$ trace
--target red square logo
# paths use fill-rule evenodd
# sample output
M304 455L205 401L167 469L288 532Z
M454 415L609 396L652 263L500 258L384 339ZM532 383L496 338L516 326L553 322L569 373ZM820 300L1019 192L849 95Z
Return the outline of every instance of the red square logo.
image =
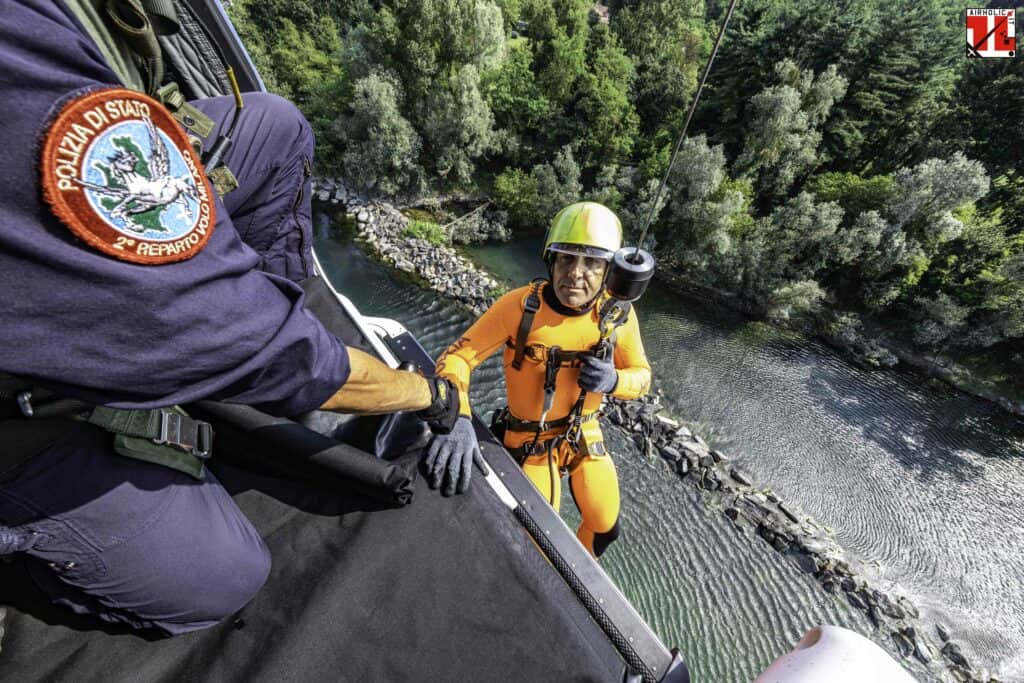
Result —
M1016 53L1015 22L1015 9L966 9L966 52L968 57L985 58L1005 58L1014 57Z

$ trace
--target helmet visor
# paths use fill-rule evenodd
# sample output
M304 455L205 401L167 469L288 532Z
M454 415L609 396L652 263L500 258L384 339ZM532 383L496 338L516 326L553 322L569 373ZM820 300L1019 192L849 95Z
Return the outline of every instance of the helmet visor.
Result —
M578 254L586 256L594 257L609 261L613 258L614 252L600 247L587 245L559 243L556 242L549 245L547 250L551 252L555 252L571 254Z

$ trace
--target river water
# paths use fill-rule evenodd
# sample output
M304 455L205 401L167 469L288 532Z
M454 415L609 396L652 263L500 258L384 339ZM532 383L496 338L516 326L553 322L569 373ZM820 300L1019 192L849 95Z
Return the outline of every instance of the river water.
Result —
M908 596L921 610L926 623L945 623L971 660L987 666L1004 681L1024 681L1024 574L1019 565L1024 544L1024 425L986 404L900 373L861 371L819 343L701 308L654 285L638 305L638 317L656 381L670 411L781 496L831 528L846 551L861 562L874 584ZM643 456L614 429L607 429L623 491L623 537L602 559L602 565L665 642L681 648L697 682L747 682L817 622L850 627L894 651L858 611L832 596L761 541L734 529L721 513L705 505L690 485ZM399 319L435 356L473 320L468 312L391 274L350 242L323 236L317 242L318 255L336 286L366 314ZM527 241L470 249L470 255L500 278L518 286L541 273L536 242ZM471 395L476 412L485 414L501 403L504 387L497 355L475 371ZM563 516L574 529L577 520L571 499L563 501ZM923 669L912 669L918 680L929 680Z

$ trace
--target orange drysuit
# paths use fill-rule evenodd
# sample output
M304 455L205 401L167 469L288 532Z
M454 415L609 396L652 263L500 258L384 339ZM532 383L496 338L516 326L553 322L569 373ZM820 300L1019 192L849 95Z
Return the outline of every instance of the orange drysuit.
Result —
M597 302L584 312L562 306L546 282L540 293L540 304L526 340L527 352L518 371L512 365L517 334L531 286L523 286L500 297L438 360L436 373L450 379L459 390L461 413L470 416L468 393L471 371L504 344L504 363L509 412L516 420L538 422L542 416L547 349L556 346L565 351L590 351L599 340L598 312L607 295L599 295ZM620 500L615 466L603 446L603 436L594 414L601 406L602 394L587 393L583 405L582 443L578 452L566 441L555 438L567 431L565 426L541 432L537 443L553 442L555 447L525 458L523 471L557 510L560 502L560 471L569 470L571 492L583 518L577 536L592 554L599 555L617 535ZM626 322L617 328L614 359L618 380L612 395L625 400L640 397L649 390L651 373L641 340L635 311L631 311ZM549 423L569 415L580 393L578 362L559 369L551 408L545 419ZM503 441L512 450L533 442L537 430L517 431L510 426Z

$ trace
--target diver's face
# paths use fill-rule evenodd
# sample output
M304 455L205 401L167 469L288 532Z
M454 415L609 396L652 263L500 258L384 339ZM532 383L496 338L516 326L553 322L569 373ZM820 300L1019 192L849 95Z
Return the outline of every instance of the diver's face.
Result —
M552 270L552 280L556 296L561 304L574 308L581 308L589 303L598 293L602 284L607 263L604 259L577 254L556 252Z

